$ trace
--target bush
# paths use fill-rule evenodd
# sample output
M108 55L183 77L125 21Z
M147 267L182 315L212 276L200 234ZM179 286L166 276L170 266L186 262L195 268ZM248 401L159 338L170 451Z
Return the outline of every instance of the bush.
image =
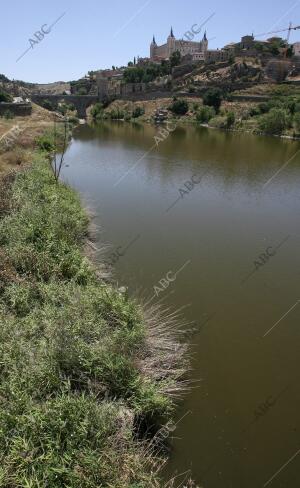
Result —
M282 134L283 131L289 127L290 123L290 118L287 112L283 109L273 108L267 114L263 115L259 121L259 126L260 130L268 134L278 135Z
M249 111L249 116L252 117L257 116L261 114L261 109L260 111L259 107L252 107Z
M71 116L70 118L69 116L69 123L73 125L77 125L79 122L79 118L75 116Z
M41 102L41 106L45 109L50 111L54 111L55 109L54 105L48 100L44 100Z
M72 104L64 103L63 101L58 107L58 112L62 113L62 115L66 115L68 113L66 112L71 112L75 111L75 106Z
M143 107L137 106L133 109L132 116L132 118L137 118L143 115L144 115L145 111Z
M221 129L225 129L227 126L227 120L225 116L216 116L210 120L210 125L213 127Z
M294 115L294 114L296 110L296 105L297 105L295 100L291 98L290 98L285 101L284 102L284 107L292 114L290 115Z
M212 117L214 117L216 114L214 108L209 106L203 106L199 111L196 116L196 120L201 123L208 123Z
M48 133L49 134L44 134L36 139L36 142L38 149L42 150L40 151L50 152L54 151L55 147L54 140L54 138L52 134Z
M296 112L294 116L294 123L296 127L297 132L300 133L300 112Z
M188 112L189 108L187 101L183 99L177 99L175 100L174 100L170 108L170 109L174 114L179 115L184 115Z
M266 102L263 102L259 103L258 107L261 114L269 113L267 112L270 110L269 106Z
M235 121L235 116L234 112L231 111L227 113L226 118L226 126L227 128L231 128L234 125Z
M99 102L92 107L91 112L90 112L93 119L94 120L102 120L103 118L104 111L103 110L103 104Z
M212 88L208 90L207 91L203 97L203 101L204 105L213 106L215 109L217 113L222 103L223 94L222 91L218 88Z
M120 120L124 119L125 115L125 113L122 109L118 108L115 108L110 111L108 115L111 120Z
M85 87L80 87L77 92L77 94L82 96L83 95L87 95L87 88Z
M3 115L4 118L10 120L8 119L13 119L14 117L14 113L10 110L6 110Z
M179 65L181 61L182 56L181 55L180 51L176 50L178 51L173 52L170 57L170 61L171 67L174 67Z
M300 112L300 102L296 102L295 105L294 113L296 113Z
M12 100L12 98L8 93L4 92L1 88L0 90L0 102L11 102Z

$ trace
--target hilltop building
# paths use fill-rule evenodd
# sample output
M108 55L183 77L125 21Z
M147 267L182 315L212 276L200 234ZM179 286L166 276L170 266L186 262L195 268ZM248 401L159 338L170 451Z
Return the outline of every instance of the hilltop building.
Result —
M150 46L150 61L160 61L168 59L175 51L179 51L182 56L188 55L192 55L192 59L195 61L205 61L205 55L208 49L208 42L206 32L204 34L203 38L200 42L184 40L185 39L177 40L174 35L172 27L169 35L165 44L158 46L154 36L152 42Z

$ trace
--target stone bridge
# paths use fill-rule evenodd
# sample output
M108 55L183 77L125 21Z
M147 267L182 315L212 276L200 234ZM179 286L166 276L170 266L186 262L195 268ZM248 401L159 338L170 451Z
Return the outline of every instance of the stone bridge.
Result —
M35 94L31 96L31 100L38 105L40 105L47 100L53 105L53 107L57 108L59 102L64 102L68 104L73 104L77 110L79 118L86 118L86 109L91 105L96 103L102 99L96 95L59 95Z

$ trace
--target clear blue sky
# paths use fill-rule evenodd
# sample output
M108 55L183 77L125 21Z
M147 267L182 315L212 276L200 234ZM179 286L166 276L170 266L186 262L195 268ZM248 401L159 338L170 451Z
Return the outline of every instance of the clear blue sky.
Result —
M290 20L296 25L300 24L300 0L253 0L249 1L233 0L212 0L208 1L190 0L85 0L17 0L2 2L1 11L0 52L0 72L11 78L43 83L77 79L93 69L124 65L136 55L149 56L149 44L154 33L158 43L164 43L172 25L176 37L180 38L194 24L200 24L215 11L215 16L207 23L208 38L216 38L209 43L210 48L221 47L228 42L240 40L241 35L253 32L260 33L287 26ZM16 59L30 46L29 41L44 23L49 25L65 12L66 13L41 42L37 44L17 63ZM300 41L300 30L291 34L291 41Z

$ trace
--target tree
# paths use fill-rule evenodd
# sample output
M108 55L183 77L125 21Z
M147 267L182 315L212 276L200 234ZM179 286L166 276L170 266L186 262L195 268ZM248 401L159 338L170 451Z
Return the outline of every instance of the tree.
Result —
M130 67L126 69L125 70L123 75L125 82L130 83L137 83L141 82L144 75L144 69L141 67Z
M103 104L99 102L97 102L92 108L90 113L94 121L95 120L101 120L103 117Z
M174 114L179 115L184 115L188 112L189 108L187 101L183 99L178 99L174 100L172 105L171 105L170 109Z
M208 123L211 118L215 116L215 111L213 107L205 106L203 106L199 111L196 116L196 120L201 123Z
M288 113L284 109L280 108L273 108L266 114L262 116L259 122L259 128L264 132L268 134L276 135L280 135L285 129L289 127L290 123L290 117Z
M61 147L59 149L60 155L57 159L57 154L58 146L57 141L56 118L55 116L54 121L54 144L53 161L50 160L50 166L52 170L55 181L58 182L60 177L61 172L63 168L65 155L67 148L67 144L70 136L69 129L69 122L68 117L64 117L63 128L63 133L62 138L63 138Z
M139 106L136 106L133 111L132 114L132 118L137 118L143 115L144 115L145 112L143 107Z
M171 67L174 67L179 65L181 61L181 54L178 50L174 52L173 52L170 57L170 61Z
M0 74L0 82L3 82L7 83L11 81L4 75L4 74Z
M204 105L206 105L211 106L215 108L216 112L218 112L222 102L223 95L222 91L218 88L212 88L208 90L207 90L203 97L203 101Z
M0 102L10 102L12 99L12 97L8 94L0 89Z
M164 60L162 60L161 63L161 74L164 75L169 75L171 72L171 66L170 61Z

